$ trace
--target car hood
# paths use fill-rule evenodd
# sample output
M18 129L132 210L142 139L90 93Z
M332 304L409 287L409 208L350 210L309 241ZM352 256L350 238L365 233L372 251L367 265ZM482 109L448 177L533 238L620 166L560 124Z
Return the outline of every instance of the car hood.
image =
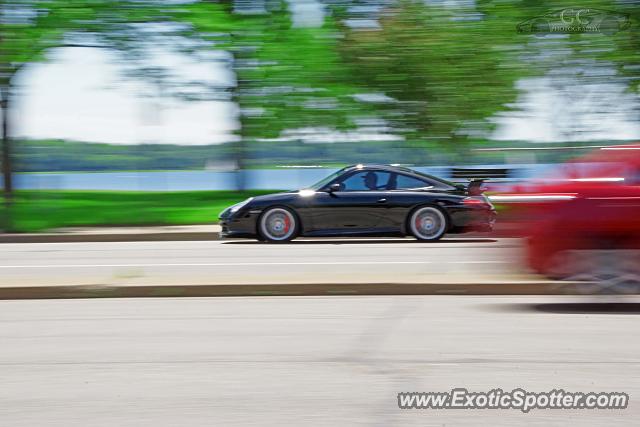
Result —
M252 197L252 202L256 203L267 201L275 201L289 199L293 197L297 197L299 192L298 190L291 190L293 191L288 191L275 193L271 194L256 196Z

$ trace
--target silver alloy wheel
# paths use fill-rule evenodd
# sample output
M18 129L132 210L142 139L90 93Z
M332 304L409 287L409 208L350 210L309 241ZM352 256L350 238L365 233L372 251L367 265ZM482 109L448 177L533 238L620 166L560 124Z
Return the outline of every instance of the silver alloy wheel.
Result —
M427 206L416 210L411 217L410 222L410 227L412 232L415 237L421 240L436 240L440 238L445 234L447 224L446 219L442 211L434 207Z
M296 220L292 213L286 209L282 208L273 208L266 211L260 220L260 231L264 238L274 241L284 241L290 239L296 230Z

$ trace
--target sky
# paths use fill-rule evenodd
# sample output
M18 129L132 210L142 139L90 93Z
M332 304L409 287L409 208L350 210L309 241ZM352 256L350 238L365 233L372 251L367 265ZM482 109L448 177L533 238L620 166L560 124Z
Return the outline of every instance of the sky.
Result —
M237 124L235 104L221 101L193 102L154 96L154 91L144 82L123 78L120 63L103 48L59 48L51 52L48 62L29 65L17 79L18 93L14 112L15 136L31 138L55 138L93 142L104 142L117 144L166 143L189 145L215 144L231 140ZM162 62L169 63L185 77L198 78L206 77L213 82L229 82L234 78L220 62L198 63L186 57L166 53L161 56Z
M515 84L521 95L509 111L497 114L492 120L498 126L492 136L495 140L528 141L536 142L625 140L640 139L640 121L637 116L640 109L640 100L637 94L629 93L624 85L611 78L611 83L594 85L576 85L569 79L565 81L548 78L530 78L521 80Z

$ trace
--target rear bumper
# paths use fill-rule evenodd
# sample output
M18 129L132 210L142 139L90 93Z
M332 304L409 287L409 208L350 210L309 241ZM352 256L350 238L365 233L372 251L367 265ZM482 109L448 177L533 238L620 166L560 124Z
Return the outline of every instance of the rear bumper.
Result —
M495 210L491 209L467 209L462 212L458 212L457 215L453 215L453 223L451 232L465 233L468 232L489 232L493 231L497 218L497 214Z

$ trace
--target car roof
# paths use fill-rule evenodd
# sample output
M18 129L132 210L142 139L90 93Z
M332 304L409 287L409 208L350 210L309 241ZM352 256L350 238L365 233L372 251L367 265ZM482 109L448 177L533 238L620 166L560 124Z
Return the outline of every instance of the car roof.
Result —
M409 168L395 165L375 164L357 164L348 166L343 169L344 171L363 170L379 170L383 171L396 172L415 173L417 172Z
M436 176L417 171L404 166L385 164L357 164L345 167L339 171L340 175L359 170L370 171L382 171L400 173L411 175L419 179L428 179L437 181L443 184L454 188L459 187L459 185Z

